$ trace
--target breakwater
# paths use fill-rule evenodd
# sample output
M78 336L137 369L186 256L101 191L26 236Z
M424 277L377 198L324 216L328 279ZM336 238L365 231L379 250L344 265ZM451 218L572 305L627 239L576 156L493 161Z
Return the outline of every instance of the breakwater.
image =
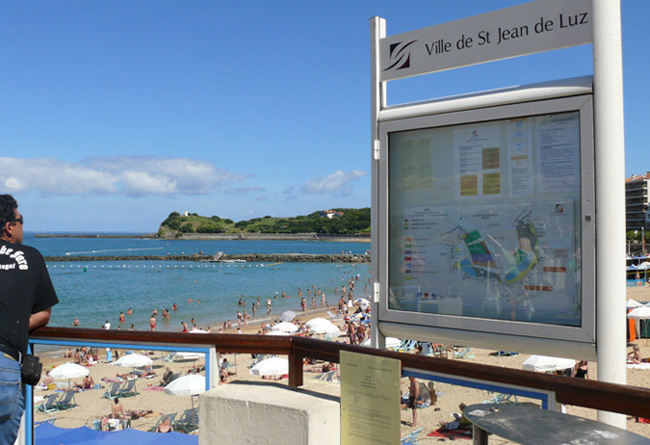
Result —
M292 262L335 263L370 263L370 255L353 254L241 254L223 255L219 261L215 261L211 255L203 255L196 254L192 255L169 255L117 256L46 256L45 260L49 262L66 262L119 261L182 261L205 262L216 262L227 263L229 260L251 262L271 263Z

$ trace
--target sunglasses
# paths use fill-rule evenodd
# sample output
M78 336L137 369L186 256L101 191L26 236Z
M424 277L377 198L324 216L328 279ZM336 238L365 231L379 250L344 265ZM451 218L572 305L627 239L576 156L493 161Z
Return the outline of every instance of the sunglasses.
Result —
M20 217L12 220L11 222L14 223L20 223L22 225L24 224L24 220L22 214Z

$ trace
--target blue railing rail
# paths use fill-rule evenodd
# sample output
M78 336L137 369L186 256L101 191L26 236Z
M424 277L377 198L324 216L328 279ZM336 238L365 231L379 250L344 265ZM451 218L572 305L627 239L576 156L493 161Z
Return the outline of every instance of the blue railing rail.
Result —
M555 393L556 402L641 417L650 418L650 389L583 379L570 378L476 363L470 361L452 360L387 351L298 336L268 336L237 334L197 334L162 332L127 331L56 327L44 327L31 332L32 340L62 340L74 342L97 342L140 345L157 345L171 348L175 347L203 345L216 348L219 353L254 353L287 355L289 359L289 387L303 386L303 358L310 358L340 363L339 355L342 350L398 359L404 369L477 380L496 385L510 385Z

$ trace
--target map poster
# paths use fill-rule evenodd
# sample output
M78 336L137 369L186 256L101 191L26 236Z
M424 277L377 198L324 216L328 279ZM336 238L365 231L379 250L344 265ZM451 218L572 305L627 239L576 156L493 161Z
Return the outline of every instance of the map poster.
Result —
M341 437L340 444L345 445L384 445L392 445L400 442L400 380L401 364L398 359L386 358L344 351L340 351L341 375Z
M404 225L400 247L391 251L390 292L389 302L392 308L418 312L577 326L581 319L579 272L579 253L576 249L574 207L569 199L463 205L413 206L405 207L403 213L408 225Z

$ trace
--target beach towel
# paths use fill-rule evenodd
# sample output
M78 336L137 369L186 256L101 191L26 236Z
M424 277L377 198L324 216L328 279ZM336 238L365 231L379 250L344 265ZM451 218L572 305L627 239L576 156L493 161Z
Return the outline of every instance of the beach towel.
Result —
M639 364L627 364L627 368L636 369L650 369L650 363L643 363Z
M459 429L451 430L439 428L439 429L433 431L426 435L429 437L435 437L453 439L463 438L466 439L472 439L472 434L471 430L461 430Z

